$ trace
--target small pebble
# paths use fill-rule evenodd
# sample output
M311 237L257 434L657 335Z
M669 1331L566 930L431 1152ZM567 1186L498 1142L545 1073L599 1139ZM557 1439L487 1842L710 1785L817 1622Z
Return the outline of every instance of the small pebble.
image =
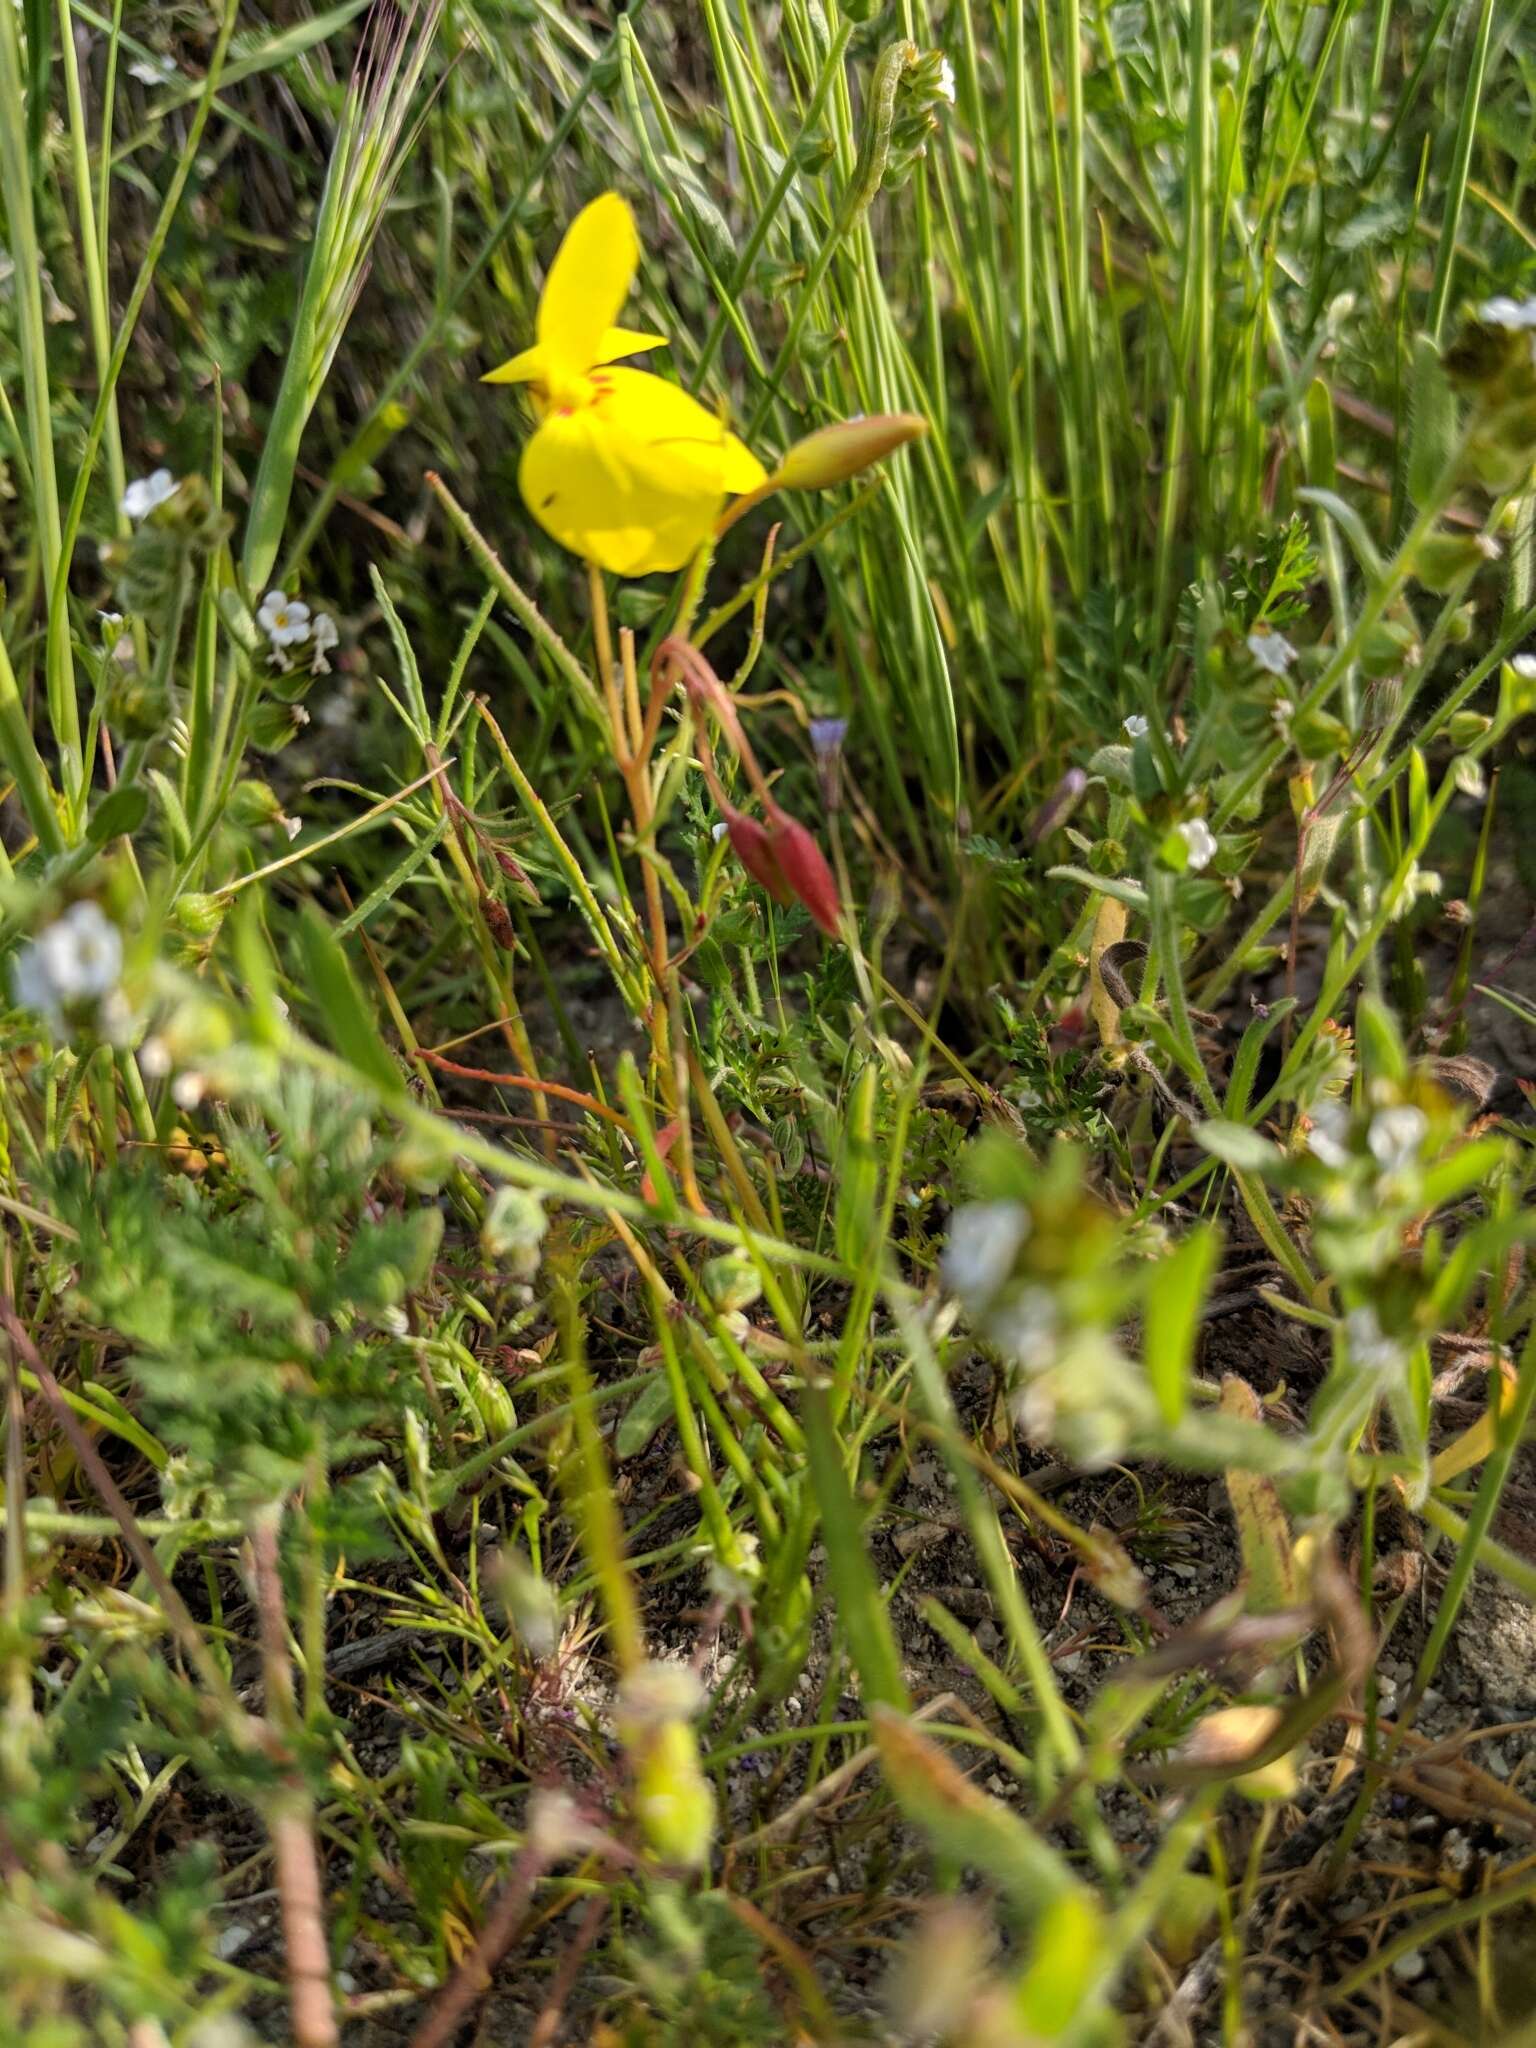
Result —
M220 1960L229 1961L247 1946L254 1937L254 1929L239 1923L231 1923L221 1930L212 1943L213 1954Z

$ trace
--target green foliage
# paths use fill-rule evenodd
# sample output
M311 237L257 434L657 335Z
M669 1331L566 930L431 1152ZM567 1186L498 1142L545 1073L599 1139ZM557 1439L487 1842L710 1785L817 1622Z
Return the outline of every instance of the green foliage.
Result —
M919 1964L885 2031L1096 2048L1146 2023L1238 2036L1256 1899L1287 1901L1289 1831L1223 1807L1229 1787L1304 1783L1293 1759L1363 1700L1358 1796L1337 1864L1384 1786L1414 1800L1412 1725L1477 1572L1536 1595L1530 1563L1496 1533L1535 1397L1529 1135L1490 1058L1482 988L1524 1029L1536 414L1528 239L1529 61L1488 1L1192 6L784 4L570 10L556 0L475 0L271 20L0 4L0 1318L9 1344L0 1578L0 2034L26 2048L211 2048L228 2014L304 2048L344 2041L372 2015L423 2025L430 2039L463 1982L593 2042L819 2042L874 2035L865 1985L909 1947ZM534 323L542 278L566 221L610 187L633 202L644 254L635 324L768 462L859 415L915 413L931 430L865 474L749 507L674 585L607 587L555 554L517 490L527 419L479 378ZM1307 2009L1312 2031L1380 2027L1384 1972L1416 1930L1459 1972L1473 1923L1508 1901L1484 1875L1437 1920L1445 1869L1382 1900L1347 2013ZM1370 1646L1419 1616L1382 1593L1384 1528L1425 1570L1413 1687L1385 1724L1369 1685ZM826 942L751 822L789 819ZM1483 2032L1514 2012L1491 1943L1475 1983ZM219 1933L276 1893L276 1926L242 1961ZM1200 1612L1166 1613L1165 1565L1198 1560Z

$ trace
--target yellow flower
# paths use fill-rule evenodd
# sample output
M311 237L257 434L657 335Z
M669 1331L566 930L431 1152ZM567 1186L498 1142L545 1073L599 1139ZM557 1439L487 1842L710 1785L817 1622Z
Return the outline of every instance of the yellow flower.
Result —
M609 192L589 204L573 221L548 273L537 311L535 344L488 374L487 382L527 384L540 423L522 455L518 483L529 510L556 541L618 575L636 576L681 568L711 535L728 496L755 491L767 480L762 464L717 416L665 379L621 364L622 358L666 345L664 338L614 325L632 283L640 255L632 211L619 195Z

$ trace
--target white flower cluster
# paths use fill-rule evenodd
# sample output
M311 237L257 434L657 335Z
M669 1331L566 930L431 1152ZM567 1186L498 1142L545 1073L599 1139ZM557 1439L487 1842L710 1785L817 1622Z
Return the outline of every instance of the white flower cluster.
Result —
M13 966L12 989L18 1004L39 1014L54 1037L63 1035L67 1014L91 1003L98 1006L118 988L124 951L119 930L95 902L83 899L38 933L20 952Z
M267 593L257 613L257 621L268 638L271 661L285 673L293 666L289 650L304 646L308 652L308 665L313 675L330 673L329 653L339 642L339 632L333 617L325 611L312 615L309 605L275 587Z

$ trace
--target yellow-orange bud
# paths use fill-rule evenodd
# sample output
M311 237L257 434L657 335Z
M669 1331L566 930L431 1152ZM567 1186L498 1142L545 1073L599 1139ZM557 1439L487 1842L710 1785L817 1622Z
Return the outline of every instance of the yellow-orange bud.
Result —
M844 482L930 430L927 421L915 414L870 415L833 423L812 432L790 448L768 482L772 489L822 489Z

